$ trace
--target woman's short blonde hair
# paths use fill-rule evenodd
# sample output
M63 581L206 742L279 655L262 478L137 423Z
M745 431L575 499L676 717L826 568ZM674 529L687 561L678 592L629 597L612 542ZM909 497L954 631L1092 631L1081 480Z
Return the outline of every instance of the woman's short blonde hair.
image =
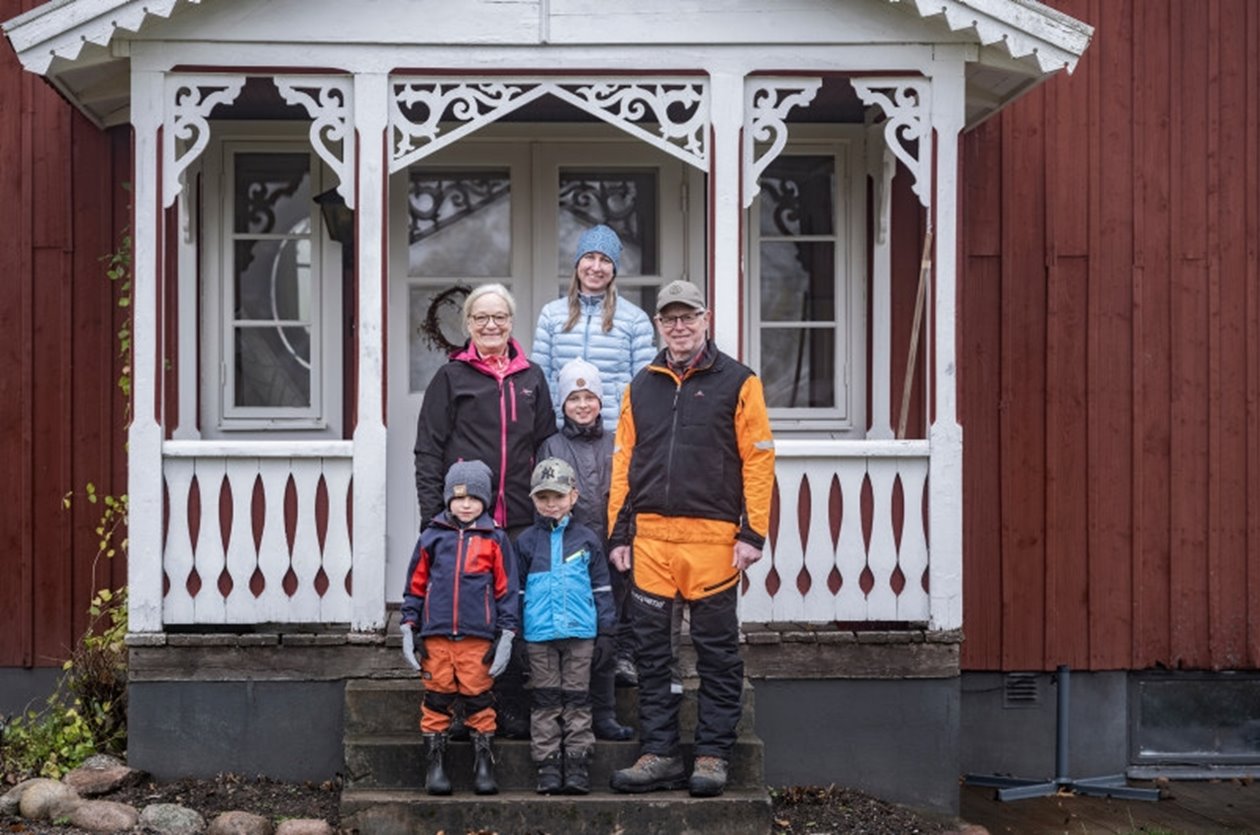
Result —
M516 308L514 298L510 291L502 283L489 283L476 286L467 296L464 301L463 308L462 327L465 333L469 334L468 322L473 306L477 300L486 295L497 295L503 299L508 307L510 315L515 316Z

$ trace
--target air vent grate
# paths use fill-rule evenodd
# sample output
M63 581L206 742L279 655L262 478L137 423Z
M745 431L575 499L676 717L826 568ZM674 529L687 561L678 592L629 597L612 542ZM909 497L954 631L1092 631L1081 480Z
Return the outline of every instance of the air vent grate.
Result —
M1030 708L1038 706L1040 702L1040 689L1038 685L1038 675L1034 673L1008 673L1005 678L1003 707L1007 709Z

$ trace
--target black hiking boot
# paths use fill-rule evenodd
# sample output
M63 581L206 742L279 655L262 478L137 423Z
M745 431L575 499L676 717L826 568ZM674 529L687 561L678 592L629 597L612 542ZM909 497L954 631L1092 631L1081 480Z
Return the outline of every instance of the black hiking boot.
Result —
M559 754L553 754L538 763L538 779L536 787L536 793L547 795L560 793L563 788L561 758Z
M445 756L447 744L447 733L426 733L424 735L427 768L425 780L426 791L431 795L451 795L452 787L445 770Z
M569 795L585 795L590 793L590 787L587 756L565 756L563 793Z
M474 766L474 792L479 795L498 794L498 789L494 772L494 759L492 747L493 734L481 733L473 731L470 735L473 744L475 761Z

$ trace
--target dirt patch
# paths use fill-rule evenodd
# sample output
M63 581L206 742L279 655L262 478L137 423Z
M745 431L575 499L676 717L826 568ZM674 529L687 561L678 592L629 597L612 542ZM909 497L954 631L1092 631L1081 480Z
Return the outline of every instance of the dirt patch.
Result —
M864 835L933 835L956 831L959 824L955 821L922 815L855 790L838 787L792 787L771 790L774 803L773 824L775 835L809 835L841 833L860 833Z

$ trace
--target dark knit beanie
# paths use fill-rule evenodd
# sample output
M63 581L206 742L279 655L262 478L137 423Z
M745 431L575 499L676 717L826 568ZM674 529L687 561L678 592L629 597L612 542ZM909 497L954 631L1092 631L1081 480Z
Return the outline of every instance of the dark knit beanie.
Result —
M491 472L488 466L479 460L458 461L451 466L445 478L444 491L444 502L448 508L453 498L468 496L481 500L486 509L491 508Z

